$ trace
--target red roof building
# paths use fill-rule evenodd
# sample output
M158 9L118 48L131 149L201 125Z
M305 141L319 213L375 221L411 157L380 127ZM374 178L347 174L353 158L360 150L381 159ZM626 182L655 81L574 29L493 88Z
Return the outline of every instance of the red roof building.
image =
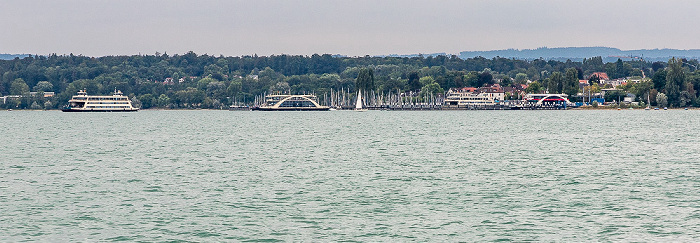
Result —
M610 79L607 74L608 73L602 72L595 72L591 74L591 77L595 75L595 76L599 76L597 77L602 81L606 80L610 80Z

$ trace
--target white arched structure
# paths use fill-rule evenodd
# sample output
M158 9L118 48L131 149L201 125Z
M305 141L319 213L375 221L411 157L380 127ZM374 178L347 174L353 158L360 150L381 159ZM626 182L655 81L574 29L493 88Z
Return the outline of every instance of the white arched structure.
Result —
M540 105L542 105L546 99L547 99L551 98L556 97L565 101L567 105L570 105L571 103L568 99L565 94L549 94L539 99L539 101L535 104Z
M564 94L528 94L525 99L532 104L533 103L537 106L541 106L546 102L553 102L551 101L547 101L549 98L549 100L554 99L559 100L565 102L567 106L573 104L567 99L568 95Z
M321 105L316 102L310 95L291 95L288 97L284 98L278 102L273 107L277 108L282 106L285 102L301 102L305 103L309 102L313 105L311 106L305 106L308 107L320 107Z
M298 111L303 110L329 110L329 107L320 105L316 100L316 96L312 95L268 95L263 105L258 107L254 107L253 110L294 110Z

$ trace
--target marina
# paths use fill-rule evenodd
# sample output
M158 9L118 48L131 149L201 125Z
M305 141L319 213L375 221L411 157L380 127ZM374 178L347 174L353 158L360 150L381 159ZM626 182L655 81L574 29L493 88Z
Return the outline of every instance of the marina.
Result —
M296 95L282 94L266 95L258 97L252 106L242 105L233 105L228 108L232 111L253 110L276 111L315 111L338 110L353 110L357 111L374 110L408 111L419 110L560 110L575 107L574 103L570 102L566 94L525 94L521 100L505 100L505 95L502 90L494 89L484 92L471 87L457 90L451 90L444 94L422 98L411 92L378 94L374 92L365 92L359 91L354 94L344 91L331 93L330 97L324 96L320 102L316 95Z

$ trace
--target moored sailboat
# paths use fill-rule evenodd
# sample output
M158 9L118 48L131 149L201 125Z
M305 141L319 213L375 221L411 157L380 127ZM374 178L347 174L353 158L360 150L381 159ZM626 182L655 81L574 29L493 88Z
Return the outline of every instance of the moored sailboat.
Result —
M358 90L358 94L355 106L355 111L367 111L367 109L363 107L362 94L361 90Z

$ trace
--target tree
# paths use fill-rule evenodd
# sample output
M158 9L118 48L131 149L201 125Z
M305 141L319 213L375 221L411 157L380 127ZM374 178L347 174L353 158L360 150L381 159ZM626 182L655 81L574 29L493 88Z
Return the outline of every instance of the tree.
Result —
M533 94L537 93L541 93L544 89L540 83L536 81L530 83L528 87L526 88L525 92L528 93Z
M652 105L658 105L656 101L657 101L657 97L659 93L656 89L652 89L649 91L649 95L648 98L651 106Z
M588 81L589 85L599 85L600 83L600 77L597 75L592 75L590 76Z
M630 73L629 75L633 77L637 76L639 77L643 76L643 71L640 69L633 69Z
M197 84L197 88L203 90L204 90L207 88L208 84L212 82L216 82L217 80L209 76L204 78L203 78L198 81Z
M584 74L583 69L579 67L575 67L575 68L577 72L577 79L579 80L583 80L584 78Z
M579 89L578 72L576 68L570 68L566 70L566 71L564 83L563 93L567 94L570 97L572 97L579 93Z
M528 79L528 75L524 73L517 73L515 77L515 83L520 84L524 84L526 83Z
M690 82L686 82L684 91L682 92L686 92L687 97L684 97L688 100L686 105L698 105L697 101L697 97L696 92L694 88L694 85Z
M547 89L549 93L562 93L563 89L564 77L561 72L553 72L547 79Z
M672 106L679 106L681 101L680 100L681 87L685 82L686 76L685 71L682 67L682 60L674 58L671 58L668 63L669 65L668 69L668 73L666 79L665 93L668 98L668 104Z
M427 76L420 78L420 82L422 86L422 87L426 87L425 86L436 82L434 78L431 76Z
M195 107L199 107L200 104L204 102L206 96L205 92L197 89L193 87L189 87L184 90L179 91L175 93L176 102L182 105L186 106Z
M170 103L170 99L166 94L162 94L157 98L157 102L156 102L159 107L165 107L169 105Z
M475 71L472 71L463 76L466 84L472 87L479 87L479 73Z
M36 102L38 101L33 101L33 102L30 107L32 109L42 109L42 107Z
M442 89L438 83L434 82L433 82L422 87L420 93L421 97L425 97L423 98L426 99L430 96L434 96L438 94L442 94L444 93L444 89Z
M626 96L626 92L622 90L612 90L605 92L605 94L604 99L609 102L617 102L621 100Z
M138 98L141 102L141 107L145 109L154 106L154 100L155 100L152 94L148 93L150 94L145 94L138 97Z
M43 92L52 91L53 89L53 84L47 81L40 81L34 87L34 91L39 92Z
M692 95L687 91L685 90L680 92L680 107L690 106L695 99L694 95Z
M206 90L206 94L211 98L215 100L222 99L226 98L225 97L226 90L227 86L224 82L216 81L212 81L207 85Z
M10 94L15 95L27 95L29 92L29 87L22 78L17 78L11 83Z
M668 101L667 96L663 93L658 93L656 96L656 101L658 106L663 107L667 107L668 103Z
M419 80L420 78L417 71L412 71L408 76L408 82L409 90L414 91L421 89L422 86Z
M236 97L241 93L242 89L242 80L240 79L236 79L232 80L227 88L227 95L230 97Z
M367 68L362 68L359 72L356 81L356 89L360 90L367 91L375 90L375 86L374 73L373 69Z
M503 77L503 79L501 81L501 85L505 87L511 86L513 84L513 80L509 77L505 76L507 77Z
M485 85L486 84L492 84L493 82L493 76L490 71L486 70L479 74L478 81L478 85L474 87L481 87Z
M594 72L600 72L604 71L604 64L601 56L596 56L598 57L593 57L589 59L584 59L583 61L584 69L586 69L590 70Z
M665 70L661 70L656 72L655 72L652 78L652 81L656 90L662 90L664 89L666 85L666 81L667 71Z
M659 61L652 63L652 69L655 73L656 72L660 69L661 69L665 68L665 64L662 62L657 62Z
M626 77L624 64L622 60L618 58L618 59L615 65L615 71L614 78L621 78Z
M279 82L275 85L270 87L269 93L280 93L285 94L289 93L291 89L290 85L286 82Z
M628 90L628 92L635 94L637 98L641 100L642 101L647 102L647 96L653 87L653 83L649 80L645 79L638 83L630 83L627 85L631 87Z

